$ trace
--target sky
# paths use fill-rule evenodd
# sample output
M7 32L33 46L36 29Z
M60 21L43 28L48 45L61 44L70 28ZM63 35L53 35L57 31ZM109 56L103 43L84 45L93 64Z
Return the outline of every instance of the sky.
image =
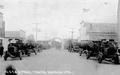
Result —
M38 33L38 37L36 37L40 40L43 40L50 39L54 37L69 38L71 37L71 32L73 29L74 33L74 38L77 38L79 35L79 29L82 29L80 23L83 19L85 22L110 23L116 23L117 19L116 17L117 15L117 4L118 0L4 0L2 3L2 0L0 0L0 3L4 4L4 11L3 9L4 15L4 19L6 23L6 30L17 30L22 29L27 32L25 33L28 35L33 34L35 35L36 24L37 22L38 26L37 28L39 32ZM83 9L87 9L87 11L83 11ZM84 28L83 31L84 33ZM84 36L83 38L85 38Z

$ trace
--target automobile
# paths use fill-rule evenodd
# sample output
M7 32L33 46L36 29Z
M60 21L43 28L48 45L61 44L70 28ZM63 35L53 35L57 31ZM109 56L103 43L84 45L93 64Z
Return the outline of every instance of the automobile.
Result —
M73 45L73 52L77 52L77 54L80 50L80 44L77 42L76 41Z
M87 54L88 50L87 51L88 41L81 41L79 44L79 49L80 47L79 51L79 55L82 56L82 54Z
M119 64L119 55L117 49L118 51L118 47L116 45L115 41L111 40L110 40L102 44L101 45L101 50L99 51L98 58L98 62L101 63L102 63L103 60L110 61L114 63L115 64Z
M36 48L34 44L27 43L26 46L26 50L29 57L31 53L35 53L33 54L37 55L37 50L34 48Z
M98 41L91 41L87 46L86 50L87 48L86 59L89 59L91 57L96 57L97 58L99 51L99 46L100 48Z
M15 58L20 58L18 59L22 60L21 54L22 54L21 50L17 50L19 49L15 46L17 44L11 43L10 43L8 47L8 50L6 52L5 50L4 59L6 61L8 57Z

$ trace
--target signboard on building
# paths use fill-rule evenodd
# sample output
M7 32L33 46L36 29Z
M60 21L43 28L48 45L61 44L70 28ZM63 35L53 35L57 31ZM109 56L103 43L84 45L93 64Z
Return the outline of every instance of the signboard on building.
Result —
M5 34L5 38L14 39L21 39L21 40L25 39L25 36L22 35L25 35L25 31L24 34L23 32L21 36L21 31L6 31Z
M108 39L112 39L117 40L117 33L115 32L117 32L116 28L117 24L109 23L85 23L85 25L84 25L86 28L86 32L89 37L89 40L95 40Z

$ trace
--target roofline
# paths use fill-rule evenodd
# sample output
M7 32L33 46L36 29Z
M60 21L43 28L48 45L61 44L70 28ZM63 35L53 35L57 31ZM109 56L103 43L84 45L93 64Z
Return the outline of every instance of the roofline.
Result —
M20 29L21 30L11 31L4 31L7 32L20 32L21 31L26 32L24 30Z
M86 25L86 23L89 24L116 24L117 26L117 23L113 23L101 22L84 22Z

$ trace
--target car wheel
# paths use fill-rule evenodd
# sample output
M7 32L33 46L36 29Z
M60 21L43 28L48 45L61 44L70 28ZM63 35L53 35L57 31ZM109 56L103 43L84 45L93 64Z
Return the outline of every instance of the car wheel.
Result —
M82 56L83 51L79 51L79 56Z
M37 53L38 52L34 51L35 55L37 55Z
M92 53L88 51L86 55L86 59L89 59L91 54Z
M114 60L114 64L119 64L119 56L116 54L113 60Z
M103 58L103 54L101 53L99 53L98 56L98 63L102 63Z
M7 59L7 55L5 54L4 59L6 62Z
M30 53L28 53L27 56L30 56Z
M20 58L21 61L22 59L22 57L18 57Z

